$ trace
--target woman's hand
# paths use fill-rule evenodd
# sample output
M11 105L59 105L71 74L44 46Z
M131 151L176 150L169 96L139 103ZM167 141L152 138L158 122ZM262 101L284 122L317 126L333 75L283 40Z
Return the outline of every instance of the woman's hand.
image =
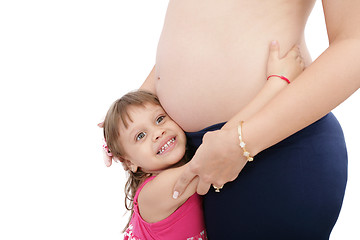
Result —
M246 164L246 160L239 145L239 140L237 132L237 129L231 128L233 129L224 129L206 133L203 138L203 142L198 149L182 175L175 184L174 191L174 199L183 192L192 179L199 175L199 182L197 188L197 193L203 195L207 193L211 185L212 184L219 187L223 185L227 182L235 180L240 172Z
M277 41L274 41L271 43L267 66L267 76L276 75L280 75L284 76L290 80L288 81L292 81L300 74L301 74L304 69L304 62L301 56L298 46L295 46L287 52L287 54L282 58L279 57L279 46Z
M235 180L246 163L246 159L243 155L243 150L240 148L237 127L239 122L247 119L260 110L271 99L281 90L287 85L285 81L279 78L276 78L267 83L257 96L244 108L224 125L222 129L217 131L206 133L203 138L203 142L199 147L184 173L175 184L175 189L174 197L183 192L186 187L195 176L199 176L199 183L197 189L197 194L206 194L212 184L220 188L224 183ZM293 80L303 71L304 65L297 46L293 47L283 58L279 59L279 44L275 41L270 45L267 72L270 75L282 75ZM276 79L280 80L278 83Z

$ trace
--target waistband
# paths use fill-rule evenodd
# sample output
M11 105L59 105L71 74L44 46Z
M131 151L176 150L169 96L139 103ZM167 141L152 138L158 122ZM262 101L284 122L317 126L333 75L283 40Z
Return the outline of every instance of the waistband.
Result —
M290 142L295 140L296 138L300 138L305 135L310 135L316 132L322 132L326 131L330 128L335 129L339 129L339 132L342 136L342 131L340 125L337 120L335 116L331 112L317 121L308 126L278 143L277 145L286 144ZM195 132L185 132L187 139L188 150L195 152L197 148L201 145L203 136L206 132L220 130L227 122L221 122L223 123L218 123L205 128L199 131Z

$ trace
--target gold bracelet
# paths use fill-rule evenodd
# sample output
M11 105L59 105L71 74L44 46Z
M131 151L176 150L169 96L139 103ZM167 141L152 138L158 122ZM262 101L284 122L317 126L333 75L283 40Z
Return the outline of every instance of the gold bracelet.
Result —
M243 155L247 158L247 161L253 161L253 157L250 154L246 149L245 147L246 145L244 141L242 139L242 126L244 122L245 121L241 121L239 125L238 126L238 132L240 143L241 144L239 144L243 151Z

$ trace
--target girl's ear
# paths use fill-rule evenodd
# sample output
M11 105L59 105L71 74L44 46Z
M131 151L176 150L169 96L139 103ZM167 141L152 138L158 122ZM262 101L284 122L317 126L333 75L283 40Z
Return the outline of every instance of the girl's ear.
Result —
M127 168L134 173L137 172L138 168L138 166L130 161L130 160L124 158L122 159L124 163L127 167Z

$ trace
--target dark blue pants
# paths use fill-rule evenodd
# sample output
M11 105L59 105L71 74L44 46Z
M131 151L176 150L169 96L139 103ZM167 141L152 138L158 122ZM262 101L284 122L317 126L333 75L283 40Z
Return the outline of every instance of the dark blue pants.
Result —
M207 232L210 240L236 239L247 240L273 240L301 240L319 240L328 239L332 229L339 215L344 195L347 178L347 151L341 127L333 114L330 113L323 118L275 145L263 151L256 155L253 162L248 162L235 181L225 184L220 193L215 193L212 187L204 199L204 209ZM199 132L187 133L189 149L195 150L201 144L203 135L208 131L220 130L224 123L211 126Z

